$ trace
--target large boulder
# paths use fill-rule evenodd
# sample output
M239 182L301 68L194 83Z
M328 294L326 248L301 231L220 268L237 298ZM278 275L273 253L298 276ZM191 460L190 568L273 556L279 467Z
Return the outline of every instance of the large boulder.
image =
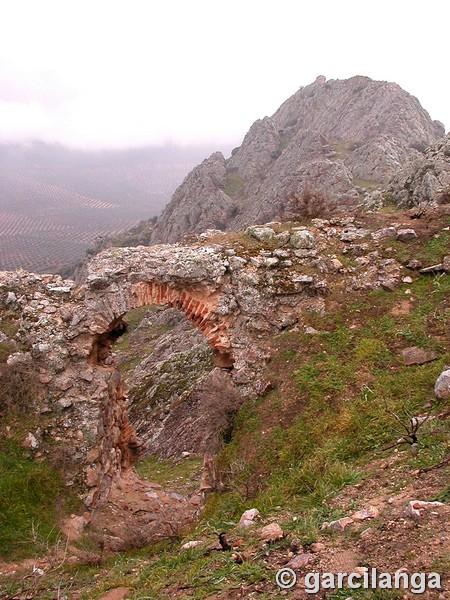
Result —
M439 376L435 384L434 390L436 397L440 399L445 400L450 398L450 366L447 366L442 372Z

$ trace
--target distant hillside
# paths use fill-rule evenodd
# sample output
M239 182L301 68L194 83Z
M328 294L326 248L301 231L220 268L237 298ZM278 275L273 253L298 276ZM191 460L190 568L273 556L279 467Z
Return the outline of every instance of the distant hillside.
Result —
M153 147L121 151L83 152L36 142L25 145L0 145L0 271L21 268L38 272L59 272L84 256L87 249L99 236L112 235L136 225L139 221L158 215L188 172L212 148L204 147Z
M239 148L234 150L227 161L219 151L213 154L194 169L175 193L171 201L157 221L150 235L150 243L175 242L188 233L199 233L209 228L237 230L250 224L267 222L277 217L286 207L286 200L290 193L300 193L307 188L323 192L341 209L354 207L370 192L390 179L408 159L421 157L428 146L444 136L444 126L437 121L432 121L417 99L395 84L359 76L346 80L327 80L322 75L313 83L299 90L281 106L274 115L254 122Z

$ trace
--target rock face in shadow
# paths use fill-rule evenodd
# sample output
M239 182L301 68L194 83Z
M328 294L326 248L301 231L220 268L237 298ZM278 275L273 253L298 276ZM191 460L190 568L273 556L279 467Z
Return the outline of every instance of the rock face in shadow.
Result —
M442 123L432 121L417 99L394 84L359 76L346 80L327 80L322 75L312 84L300 89L279 108L275 114L257 121L252 125L239 148L235 149L227 161L221 153L215 153L192 171L175 193L171 201L157 221L150 236L151 243L176 242L185 234L198 233L210 228L236 230L251 224L271 221L284 210L287 196L293 192L301 193L305 188L324 191L339 210L355 207L376 185L385 184L409 158L420 160L426 148L445 135Z

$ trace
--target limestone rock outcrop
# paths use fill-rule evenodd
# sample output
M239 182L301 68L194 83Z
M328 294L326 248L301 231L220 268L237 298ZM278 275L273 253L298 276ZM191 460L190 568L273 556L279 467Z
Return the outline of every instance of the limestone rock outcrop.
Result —
M417 99L394 84L359 76L346 80L327 80L321 76L312 84L300 89L271 116L255 121L240 146L227 161L220 153L215 153L189 174L157 221L150 235L150 243L179 241L185 234L198 233L208 228L239 230L255 223L263 223L274 219L284 209L288 195L308 188L325 192L339 209L355 207L376 186L387 182L409 158L420 160L425 149L445 135L442 123L432 121Z
M180 240L182 236L188 232L200 232L208 229L223 228L233 212L234 202L224 191L226 184L226 160L220 152L216 152L190 172L182 184L176 191L160 218L158 229L152 232L152 243L172 243Z
M411 207L423 204L450 204L450 133L445 138L441 139L420 156L412 157L396 175L390 180L387 191L392 194L398 203L403 206Z

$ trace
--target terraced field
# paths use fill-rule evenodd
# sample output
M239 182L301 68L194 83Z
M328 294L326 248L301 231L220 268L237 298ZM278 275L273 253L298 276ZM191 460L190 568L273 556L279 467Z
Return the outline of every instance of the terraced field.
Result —
M159 214L177 187L207 149L199 149L190 156L188 151L183 155L178 148L173 159L167 151L160 160L155 149L148 151L126 151L105 155L70 152L66 149L38 145L30 148L0 146L0 270L24 269L37 272L59 272L83 258L87 250L99 236L112 235L128 229L140 221Z

